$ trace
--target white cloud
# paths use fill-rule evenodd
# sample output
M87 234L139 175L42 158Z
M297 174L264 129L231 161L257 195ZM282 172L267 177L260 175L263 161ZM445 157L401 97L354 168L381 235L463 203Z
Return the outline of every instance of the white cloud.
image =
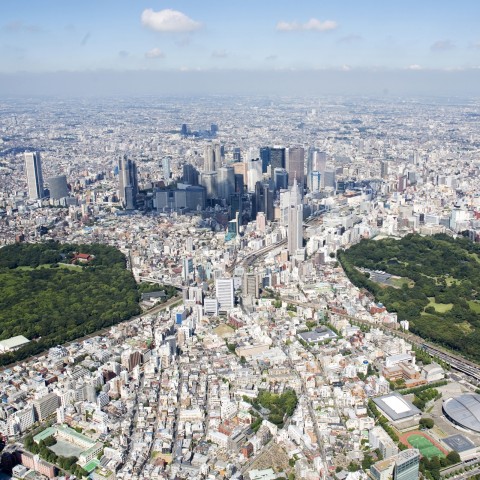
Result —
M164 52L160 49L156 47L145 53L145 57L151 59L160 58L164 58L165 56Z
M161 10L157 12L151 9L145 9L142 13L141 18L142 24L146 27L159 32L189 32L197 30L202 26L200 23L192 19L183 13L179 11L168 9Z
M321 32L330 31L335 29L339 26L336 21L330 20L321 21L312 17L311 19L304 23L294 22L288 22L282 21L278 22L276 26L276 30L285 32L290 31L317 31Z
M413 70L415 71L422 70L422 67L420 65L416 64L412 64L407 67L408 70Z

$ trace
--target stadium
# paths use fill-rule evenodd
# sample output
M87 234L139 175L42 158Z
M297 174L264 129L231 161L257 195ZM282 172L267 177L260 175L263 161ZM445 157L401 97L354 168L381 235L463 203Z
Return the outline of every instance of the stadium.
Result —
M443 404L442 409L446 418L456 425L465 429L478 433L480 433L480 395L476 394L465 394L447 399Z

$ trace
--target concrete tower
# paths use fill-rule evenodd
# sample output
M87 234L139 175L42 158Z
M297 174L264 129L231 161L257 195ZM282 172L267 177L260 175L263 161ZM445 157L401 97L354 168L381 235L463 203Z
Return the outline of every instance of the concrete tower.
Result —
M44 198L44 188L42 170L40 154L39 152L25 152L24 156L25 160L25 166L28 188L28 195L31 200L35 200Z
M303 206L301 194L297 182L296 178L294 178L293 186L290 191L288 214L288 251L290 256L294 255L298 249L303 248Z

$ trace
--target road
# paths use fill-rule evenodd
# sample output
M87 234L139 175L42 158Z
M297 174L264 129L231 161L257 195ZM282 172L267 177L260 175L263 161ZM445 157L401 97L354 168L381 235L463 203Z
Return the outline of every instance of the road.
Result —
M286 244L288 239L283 239L283 240L262 248L262 249L250 253L241 259L240 262L235 261L231 266L226 269L228 273L232 274L234 270L238 264L243 265L241 266L247 267L251 265L257 261L259 257L263 256L273 250Z

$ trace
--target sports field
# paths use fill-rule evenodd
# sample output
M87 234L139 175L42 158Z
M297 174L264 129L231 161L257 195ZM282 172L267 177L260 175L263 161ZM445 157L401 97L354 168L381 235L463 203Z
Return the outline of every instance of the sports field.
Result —
M421 455L430 459L435 456L442 458L446 455L430 441L426 436L419 434L411 434L406 438L408 443L413 447L419 449Z

